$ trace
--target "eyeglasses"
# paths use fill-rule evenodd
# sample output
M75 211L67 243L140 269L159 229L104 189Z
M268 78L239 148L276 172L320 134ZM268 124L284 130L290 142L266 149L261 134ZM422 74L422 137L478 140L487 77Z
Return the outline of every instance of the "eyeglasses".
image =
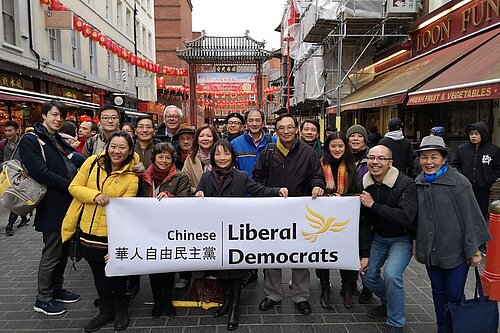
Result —
M296 128L295 126L281 127L281 126L277 128L277 131L280 132L285 132L285 130L289 130L287 131L291 132Z
M393 159L392 158L381 156L375 156L371 155L366 158L370 161L377 161L375 160L382 162L388 161Z
M232 125L241 125L242 123L238 121L229 121L227 124L231 126Z
M137 129L144 130L150 130L154 128L151 126L137 126Z
M99 119L102 119L100 120L104 122L115 121L119 119L119 117L117 116L104 116Z
M177 115L166 115L165 118L170 119L176 119L181 118Z

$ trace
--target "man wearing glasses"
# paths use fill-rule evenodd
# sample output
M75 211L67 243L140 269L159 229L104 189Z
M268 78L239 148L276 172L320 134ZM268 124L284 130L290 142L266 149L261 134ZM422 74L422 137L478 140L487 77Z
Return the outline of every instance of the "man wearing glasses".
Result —
M308 196L312 194L312 198L323 195L325 186L325 179L319 159L312 148L298 139L297 135L298 129L298 122L291 114L284 114L277 117L276 124L278 139L275 149L271 153L267 154L269 147L263 151L257 161L253 174L254 180L270 187L287 187L289 191L289 196ZM308 269L292 269L292 299L298 311L304 315L308 315L312 312L308 299L310 295L310 273ZM273 309L274 305L280 303L282 298L282 269L265 269L264 290L267 296L260 303L259 308L262 312Z
M183 118L183 114L181 109L174 105L170 105L165 108L164 113L163 119L164 123L160 124L156 132L156 138L163 142L168 142L172 143L177 148L177 143L175 142L174 137L177 132L178 131Z
M403 282L403 274L411 258L416 227L417 200L416 187L414 180L405 175L392 166L392 151L384 145L378 145L369 150L368 157L368 172L363 178L363 186L364 190L360 196L361 206L360 240L361 272L365 284L379 297L382 304L368 312L368 317L376 319L386 318L387 333L401 333L405 324L405 296ZM373 238L370 242L370 227ZM380 270L384 266L383 275Z
M114 106L110 105L106 105L101 107L98 111L98 117L102 128L102 132L96 134L88 139L84 146L82 154L86 158L92 155L97 155L104 151L107 141L110 136L113 132L118 130L120 125L120 111Z
M236 113L231 113L227 116L226 120L227 132L228 132L227 136L227 140L230 142L236 138L243 134L243 130L245 123L244 117L239 113L234 112Z

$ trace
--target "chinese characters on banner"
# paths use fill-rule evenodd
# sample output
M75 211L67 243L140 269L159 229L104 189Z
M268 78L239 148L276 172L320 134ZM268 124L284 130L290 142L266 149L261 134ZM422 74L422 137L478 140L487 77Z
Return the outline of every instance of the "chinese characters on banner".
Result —
M128 198L112 199L106 209L110 260L106 267L107 276L116 276L168 272L232 269L281 268L320 268L357 270L359 266L358 245L359 201L358 197L324 197L313 200L309 197L297 198L167 198L160 201L153 198Z

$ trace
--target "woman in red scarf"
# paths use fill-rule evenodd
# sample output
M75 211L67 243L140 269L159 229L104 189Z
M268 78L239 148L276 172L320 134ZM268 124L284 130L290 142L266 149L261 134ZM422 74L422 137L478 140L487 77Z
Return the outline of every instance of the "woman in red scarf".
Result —
M327 137L324 144L323 155L321 162L326 183L325 195L338 196L353 195L359 193L357 174L354 157L348 148L348 142L344 135L340 132L335 132ZM352 305L352 299L353 293L357 288L357 271L340 270L341 280L342 287L340 293L344 300L344 306L349 309ZM329 270L322 269L316 271L321 283L321 294L320 303L323 308L334 308L330 299L330 291Z
M176 168L174 163L175 159L175 149L171 143L159 143L154 146L152 152L152 163L143 175L140 191L142 197L154 197L160 200L164 198L179 197L186 197L191 195L191 189L188 177ZM154 303L151 313L152 317L157 318L161 316L164 311L171 318L176 315L176 311L172 304L172 296L174 284L175 273L160 273L149 275Z

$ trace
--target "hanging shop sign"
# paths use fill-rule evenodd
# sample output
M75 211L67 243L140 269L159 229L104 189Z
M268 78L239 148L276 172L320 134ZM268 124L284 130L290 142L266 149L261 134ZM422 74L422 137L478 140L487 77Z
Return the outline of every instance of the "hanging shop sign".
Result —
M417 5L416 0L388 0L387 3L387 12L390 13L416 13L417 11Z
M118 276L167 272L236 269L281 268L315 268L359 270L359 252L358 241L360 202L358 197L323 197L313 200L309 197L284 198L179 198L158 200L154 198L115 198L105 207L108 231L108 246L110 258L106 266L106 276Z
M66 89L62 89L62 93L63 97L75 99L78 99L77 93L75 91Z
M45 14L45 25L46 29L70 30L74 29L73 28L73 24L74 20L71 12L67 11L47 11Z
M24 80L18 77L9 75L0 74L0 85L6 87L20 89L24 89Z
M413 56L424 53L432 49L468 35L499 22L500 22L500 0L474 0L457 8L451 7L435 13L434 17L439 17L438 19L430 18L417 25L415 30L411 33Z
M494 84L492 85L488 85L450 89L443 92L425 92L417 93L414 95L410 95L408 100L407 105L424 105L438 103L458 102L472 100L495 99L500 98L500 84Z

